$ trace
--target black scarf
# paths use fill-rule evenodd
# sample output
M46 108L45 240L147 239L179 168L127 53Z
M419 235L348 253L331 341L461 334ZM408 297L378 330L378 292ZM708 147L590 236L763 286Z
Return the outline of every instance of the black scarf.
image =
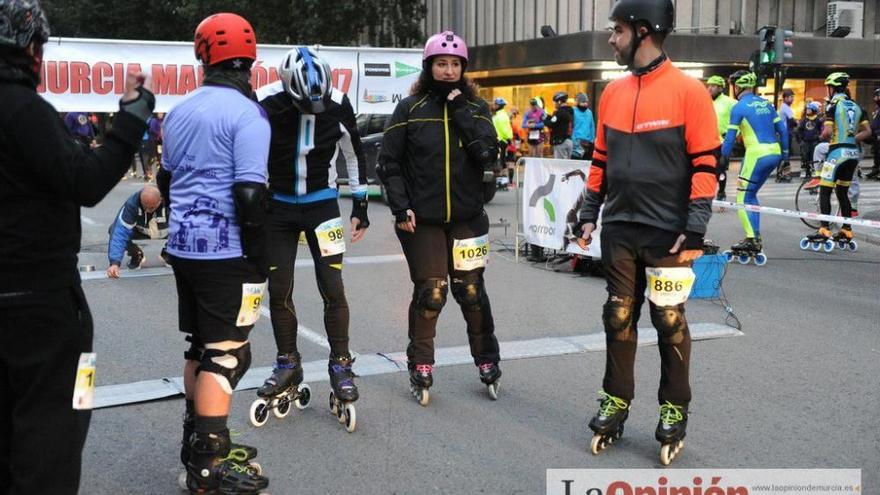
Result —
M254 99L254 92L251 83L251 74L249 70L240 70L226 69L214 67L206 67L203 85L220 86L230 87L237 90L248 98Z
M35 88L38 86L40 81L39 72L34 70L34 58L22 51L2 51L0 54L0 80L9 81L23 84Z

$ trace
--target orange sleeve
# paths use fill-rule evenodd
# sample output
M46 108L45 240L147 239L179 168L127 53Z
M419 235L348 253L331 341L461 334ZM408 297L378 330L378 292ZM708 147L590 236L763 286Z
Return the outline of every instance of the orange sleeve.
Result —
M718 153L721 145L719 136L717 132L717 121L713 105L710 96L700 83L688 81L691 85L688 92L687 99L685 121L685 129L686 149L692 165L691 200L698 198L714 198L717 186L716 169Z

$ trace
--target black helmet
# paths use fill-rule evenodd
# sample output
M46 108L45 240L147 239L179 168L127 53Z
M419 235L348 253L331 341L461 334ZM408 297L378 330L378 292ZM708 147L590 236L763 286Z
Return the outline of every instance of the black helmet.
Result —
M0 47L24 50L33 40L42 45L47 41L50 34L49 25L45 15L39 4L36 0L1 0L0 5Z
M619 0L613 7L609 18L613 20L619 20L631 23L644 22L649 26L652 31L668 33L674 28L675 9L672 0Z
M566 102L568 98L568 96L566 92L562 91L555 93L553 97L553 101L561 101Z

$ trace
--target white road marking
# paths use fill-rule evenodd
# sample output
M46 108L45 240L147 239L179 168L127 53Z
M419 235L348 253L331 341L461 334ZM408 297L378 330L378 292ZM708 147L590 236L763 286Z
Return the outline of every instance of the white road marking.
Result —
M578 336L549 337L500 343L502 361L532 358L541 358L605 350L605 336L603 332ZM155 400L183 394L182 377L176 377L96 387L95 409ZM361 377L406 371L406 357L404 352L361 354L354 366L355 372ZM742 332L727 326L711 323L697 323L689 325L692 339L696 341L742 336ZM468 346L438 348L435 353L435 367L473 364ZM235 390L240 391L258 388L271 371L271 367L250 368ZM303 363L306 383L324 382L328 380L326 359ZM639 346L655 345L657 341L656 331L651 327L639 328Z

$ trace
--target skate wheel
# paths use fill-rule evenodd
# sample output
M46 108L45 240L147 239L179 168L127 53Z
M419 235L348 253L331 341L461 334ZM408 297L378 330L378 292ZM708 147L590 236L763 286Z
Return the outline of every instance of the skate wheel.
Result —
M800 249L805 250L809 249L810 245L810 243L809 239L805 237L801 239L800 244Z
M662 444L660 452L660 461L663 466L668 466L675 458L681 449L683 448L684 442L682 439L681 441L671 444Z
M811 248L814 252L818 252L820 251L822 247L822 243L813 241L815 242L811 242Z
M762 252L757 254L754 258L754 262L756 266L763 266L767 263L767 259L766 255Z
M837 243L838 249L842 250L846 250L847 248L847 244L845 241L841 240L840 239Z
M498 398L499 383L497 381L494 383L490 384L487 386L489 397L493 400L497 400Z
M187 473L185 469L178 477L178 484L180 488L188 493L189 493L189 490L187 484Z
M592 437L590 448L592 454L597 455L604 447L602 440L602 436L597 434Z
M726 251L724 251L723 254L724 255L727 262L729 263L733 261L734 257L732 251L728 250Z
M417 388L411 385L411 392L415 398L422 407L427 407L430 401L430 395L428 389Z
M297 397L293 402L297 409L302 410L306 409L310 404L311 396L311 392L310 388L308 384L300 384L297 389Z
M273 413L276 418L281 419L285 418L290 412L291 408L291 402L290 391L284 395L278 398L275 403L275 407L271 409Z
M338 417L339 414L338 407L334 392L332 391L331 390L329 397L329 409L331 413L333 415Z
M851 240L848 245L848 249L854 252L857 251L858 247L858 245L856 241L855 240Z
M264 398L259 398L252 403L249 410L249 419L251 424L255 427L261 427L267 422L269 415L268 403Z
M354 404L345 404L343 414L345 429L350 433L354 432L356 428L357 424L356 419L356 410Z
M750 257L751 256L744 254L742 254L737 257L738 264L745 265L749 263Z
M829 253L833 251L834 247L834 242L831 240L826 240L823 245L823 250L827 253Z
M247 470L250 474L258 476L261 476L263 471L262 467L259 463L255 462L251 462L247 464Z

